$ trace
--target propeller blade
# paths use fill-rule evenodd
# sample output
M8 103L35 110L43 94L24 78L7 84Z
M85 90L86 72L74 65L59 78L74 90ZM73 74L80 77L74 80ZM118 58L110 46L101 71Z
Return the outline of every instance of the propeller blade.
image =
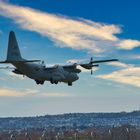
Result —
M93 57L91 57L90 61L91 65L93 61Z
M42 62L43 66L45 62L43 60Z
M91 76L93 73L93 69L91 69Z

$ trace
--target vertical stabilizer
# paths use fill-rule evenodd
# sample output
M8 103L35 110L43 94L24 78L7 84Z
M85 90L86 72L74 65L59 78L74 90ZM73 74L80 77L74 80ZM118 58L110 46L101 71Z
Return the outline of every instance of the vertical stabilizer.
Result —
M9 38L8 46L7 57L7 61L19 61L23 60L21 56L18 44L16 38L15 33L12 31L10 31Z

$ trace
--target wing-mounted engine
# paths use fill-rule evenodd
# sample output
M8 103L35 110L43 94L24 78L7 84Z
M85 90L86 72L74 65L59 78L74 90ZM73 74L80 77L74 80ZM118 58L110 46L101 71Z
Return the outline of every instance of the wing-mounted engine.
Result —
M97 64L93 64L93 62L94 62L92 57L91 56L90 62L85 64L80 64L80 66L86 69L91 70L91 76L93 73L93 69L91 68L96 67L100 66Z
M91 67L98 67L100 65L96 64L97 65L89 64L83 64L79 65L86 69L90 69L89 70L93 68Z
M78 64L81 66L86 69L92 70L91 71L91 75L93 72L92 68L94 67L98 67L99 66L98 63L110 62L117 61L118 61L118 59L114 59L102 60L93 61L93 60L92 56L89 63L82 64Z

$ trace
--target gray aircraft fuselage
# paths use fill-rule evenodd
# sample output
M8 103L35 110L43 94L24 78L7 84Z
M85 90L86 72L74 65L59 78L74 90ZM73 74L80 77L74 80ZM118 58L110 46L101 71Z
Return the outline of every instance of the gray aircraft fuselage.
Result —
M46 67L42 64L39 64L31 62L22 63L20 62L14 62L16 63L12 63L18 70L18 71L24 75L25 75L30 78L41 83L42 80L42 82L45 81L51 81L52 83L63 82L67 83L71 83L79 79L78 75L77 74L73 72L69 72L64 70L63 67L58 65L54 66L55 67L51 69Z

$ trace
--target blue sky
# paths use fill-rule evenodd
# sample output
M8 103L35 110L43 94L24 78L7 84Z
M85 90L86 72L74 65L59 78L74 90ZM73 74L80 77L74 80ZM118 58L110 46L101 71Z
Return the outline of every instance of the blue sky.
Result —
M66 63L67 60L79 59L80 60L90 59L91 55L95 59L101 59L116 58L120 59L120 62L107 64L101 64L99 68L95 70L94 74L91 77L90 72L83 71L80 75L80 79L71 87L69 87L65 84L51 85L48 81L42 86L37 86L34 81L26 77L16 75L9 71L1 70L0 75L0 116L28 116L65 113L74 112L107 112L130 111L140 108L139 100L140 96L140 69L139 65L140 57L140 23L139 16L140 10L138 1L123 1L119 0L115 1L110 0L106 1L96 0L64 0L60 1L56 0L42 0L38 2L21 0L0 0L0 60L4 60L6 56L8 35L10 30L15 30L21 51L23 57L30 59L38 59L45 60L46 64Z

